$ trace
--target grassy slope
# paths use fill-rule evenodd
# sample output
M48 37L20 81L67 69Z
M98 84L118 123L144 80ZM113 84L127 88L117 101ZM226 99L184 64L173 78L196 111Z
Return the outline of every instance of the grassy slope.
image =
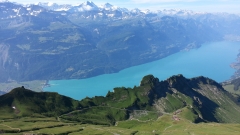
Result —
M129 88L120 87L114 89L114 92L108 92L107 97L98 96L91 98L86 98L79 102L82 108L78 111L73 112L69 114L63 115L60 117L63 119L72 121L72 120L84 123L111 125L115 125L117 121L121 121L129 119L137 119L141 121L148 120L155 120L157 117L167 113L172 113L181 108L187 108L187 113L182 116L192 122L215 122L236 123L240 122L239 111L240 113L240 107L236 103L222 87L214 81L210 79L201 77L192 79L187 79L180 75L171 77L168 80L159 82L157 78L150 75L144 77L139 87Z
M164 81L159 82L159 80L150 75L144 77L139 87L129 88L115 88L113 92L108 92L107 97L102 97L86 98L79 102L55 93L38 93L27 90L23 88L18 88L5 95L1 96L0 101L0 120L2 120L0 126L0 131L9 132L22 132L29 132L51 134L49 133L62 134L66 133L77 134L88 134L92 133L107 134L111 134L115 133L120 134L183 134L220 134L220 130L224 134L235 134L239 133L238 124L220 124L212 123L210 121L221 122L239 122L239 107L235 102L221 86L212 80L202 77L191 79L187 79L180 75L172 77ZM200 122L207 121L211 123L205 123L194 124L191 122ZM47 118L50 116L55 116L55 118ZM16 106L16 111L11 107ZM89 124L101 124L99 125L87 125ZM205 129L203 132L201 129Z
M195 124L181 116L186 114L189 109L185 108L181 113L175 115L181 119L178 122L172 119L174 113L166 114L162 116L155 120L146 121L132 120L122 121L118 121L115 126L91 125L87 124L73 123L74 122L68 123L59 121L54 118L34 118L28 117L17 119L11 119L3 121L0 121L0 132L7 134L15 135L19 135L25 133L50 134L61 134L78 135L91 134L108 135L117 134L128 135L133 134L140 135L161 134L165 135L170 134L186 135L191 134L205 134L212 135L216 134L221 135L231 134L232 135L236 135L240 134L240 124L230 124L208 123L203 123Z
M171 113L186 106L192 113L191 117L186 116L186 118L193 122L207 121L210 122L226 122L230 123L233 122L237 123L240 122L239 111L240 113L240 107L229 97L227 92L218 84L214 81L210 79L202 77L187 79L180 75L171 77L164 81L160 81L152 75L148 75L143 78L139 87L129 88L120 87L114 89L114 92L108 92L107 97L99 96L91 98L86 98L79 102L64 96L59 95L56 93L48 93L42 92L38 93L19 88L12 91L8 94L4 95L0 98L0 118L9 118L19 116L28 116L33 114L36 115L38 114L46 116L60 116L61 119L93 124L113 125L118 121L130 119L139 119L144 120L155 119L165 113ZM14 111L13 106L17 107ZM72 111L72 113L67 113Z
M0 115L1 113L0 118L17 117L27 116L38 115L53 116L57 116L63 113L66 113L75 110L78 106L78 101L77 101L65 96L62 96L56 93L51 93L39 92L41 93L31 91L24 88L17 88L6 94L1 96L0 101ZM15 107L15 109L12 108Z

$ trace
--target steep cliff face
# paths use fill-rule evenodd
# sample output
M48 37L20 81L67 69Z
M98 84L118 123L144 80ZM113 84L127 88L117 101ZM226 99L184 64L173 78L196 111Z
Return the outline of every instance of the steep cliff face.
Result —
M220 122L235 122L240 121L240 118L235 117L240 111L240 109L236 102L232 98L227 91L224 90L221 85L212 80L208 78L203 77L199 77L190 79L187 79L181 75L177 75L170 78L155 85L153 89L153 93L150 97L157 97L154 103L155 108L162 111L169 112L174 111L183 107L188 107L199 116L202 120Z

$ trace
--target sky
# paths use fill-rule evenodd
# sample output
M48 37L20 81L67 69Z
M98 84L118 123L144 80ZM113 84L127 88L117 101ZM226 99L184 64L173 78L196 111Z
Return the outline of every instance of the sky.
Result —
M169 9L176 9L191 10L197 12L224 12L231 13L240 14L240 0L90 0L92 1L97 5L99 6L105 4L105 3L109 3L115 6L128 8L129 9L139 8L140 9L148 9L152 11L158 10ZM51 2L59 4L80 4L88 0L42 0L40 1L43 2ZM23 4L36 3L38 3L40 0L8 0L11 2L15 2Z

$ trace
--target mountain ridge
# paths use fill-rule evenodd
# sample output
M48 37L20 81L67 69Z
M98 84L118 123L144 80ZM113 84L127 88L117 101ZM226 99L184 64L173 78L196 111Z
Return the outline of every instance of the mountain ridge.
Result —
M203 77L199 77L188 79L181 75L176 75L162 81L152 75L146 75L141 81L140 86L132 88L116 87L113 92L108 92L105 97L101 96L96 96L92 98L85 98L80 101L76 101L64 96L58 95L57 93L41 92L39 93L30 91L23 88L17 88L4 95L0 96L0 105L2 114L9 113L1 116L16 116L20 117L27 116L31 114L39 114L45 116L57 116L62 119L94 124L113 125L118 121L133 119L137 117L153 117L154 119L164 114L174 113L176 110L187 109L191 115L191 117L185 117L189 120L196 123L201 122L240 123L240 118L236 117L240 111L239 100L233 99L236 98L222 88L222 86L213 80ZM38 104L38 107L33 108L29 106L34 106ZM150 112L146 114L141 114L145 111ZM18 108L15 111L12 107Z
M163 16L167 15L169 16L188 17L197 15L198 16L204 14L210 14L207 12L194 12L190 10L172 9L167 10L167 9L160 10L154 11L148 10L150 9L141 10L137 8L130 10L126 8L123 7L123 8L116 6L111 5L110 3L106 3L103 5L97 6L94 2L90 1L86 1L82 3L77 5L65 4L60 4L49 2L40 2L33 4L27 4L22 6L27 7L28 7L32 5L37 5L42 7L48 10L57 11L67 11L74 12L72 11L80 12L96 10L97 11L113 11L117 10L125 13L126 14L139 13L139 15L143 14L145 15L150 14L154 14L159 16ZM1 3L12 3L9 1L1 1ZM22 5L23 4L17 3L14 4ZM225 14L226 15L228 13L221 13L223 15ZM219 13L213 13L216 14L221 14Z

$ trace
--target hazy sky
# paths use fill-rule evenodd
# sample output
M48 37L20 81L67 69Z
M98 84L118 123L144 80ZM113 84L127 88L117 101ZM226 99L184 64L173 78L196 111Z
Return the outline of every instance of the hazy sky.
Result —
M104 4L107 3L120 7L125 7L129 9L139 8L140 9L160 10L165 9L181 9L197 11L204 12L222 12L235 13L240 14L240 0L92 0L95 4L99 6ZM24 4L29 3L36 3L40 1L43 2L52 2L60 4L80 4L86 1L82 0L31 0L10 0L8 1L15 2Z

